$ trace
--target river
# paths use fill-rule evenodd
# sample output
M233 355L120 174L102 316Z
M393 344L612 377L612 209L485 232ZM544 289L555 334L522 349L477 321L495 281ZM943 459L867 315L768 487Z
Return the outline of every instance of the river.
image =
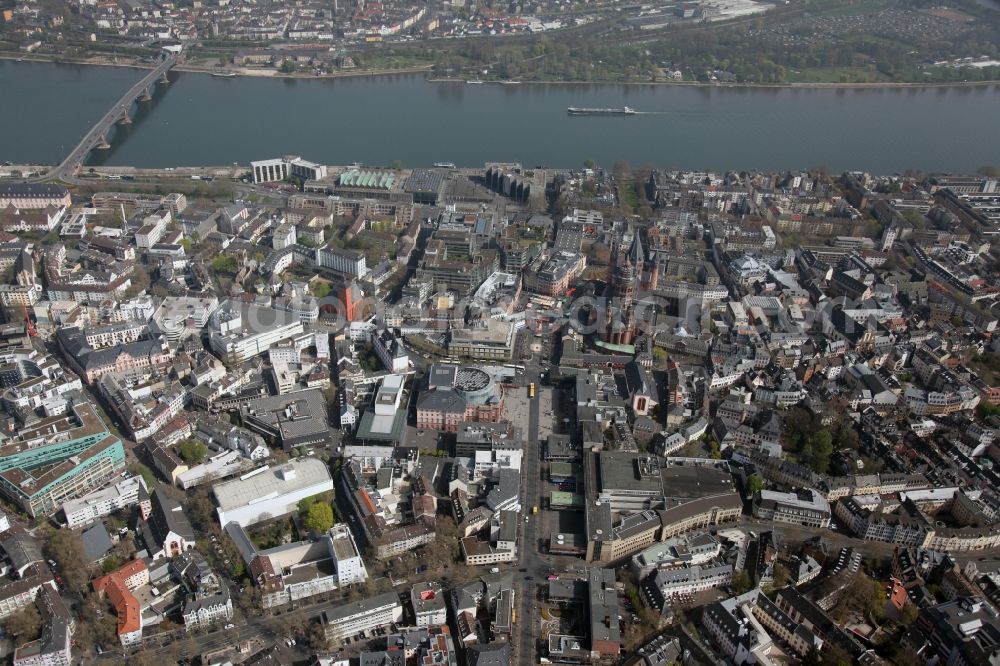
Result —
M431 83L416 75L308 80L216 77L174 71L169 89L158 86L153 102L140 105L132 125L115 129L110 150L92 155L89 163L145 167L219 165L294 154L322 163L387 165L396 160L409 167L444 161L472 167L491 161L520 162L526 165L578 166L589 157L609 167L616 161L691 169L794 169L823 165L832 170L856 169L888 174L908 169L965 172L1000 161L1000 132L997 128L1000 86L875 88L767 88L586 84L493 84ZM53 163L59 161L115 99L143 74L135 69L0 61L0 86L6 102L0 106L0 161ZM567 116L567 106L620 107L627 105L643 113L632 116Z

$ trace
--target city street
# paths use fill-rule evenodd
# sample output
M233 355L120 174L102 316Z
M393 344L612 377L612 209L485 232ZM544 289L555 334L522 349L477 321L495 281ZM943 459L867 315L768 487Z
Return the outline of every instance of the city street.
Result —
M515 576L517 623L514 633L515 663L537 663L538 656L536 638L541 619L537 612L536 593L537 587L549 573L550 565L541 553L541 543L545 533L539 531L540 517L531 514L533 506L541 506L542 470L542 440L550 431L551 418L546 416L542 409L551 406L552 389L541 386L539 366L531 359L526 366L522 390L527 397L527 385L533 381L536 386L536 399L530 399L525 452L522 465L522 502L524 514L529 517L525 524L517 565L519 570ZM541 426L543 419L549 425Z
M244 641L254 641L254 650L276 643L293 658L300 659L310 654L309 647L303 644L292 648L286 648L284 642L288 635L285 630L288 625L297 625L301 628L307 627L308 623L319 616L322 609L334 602L324 600L311 604L306 604L279 615L264 615L247 618L243 623L237 622L235 627L227 630L219 628L207 633L188 635L178 639L164 634L162 643L154 647L157 637L152 635L144 644L142 652L160 658L167 659L173 651L176 651L178 642L192 642L196 647L192 654L204 654L220 649L233 647ZM91 663L103 663L121 661L121 652L107 651L103 654L91 659Z

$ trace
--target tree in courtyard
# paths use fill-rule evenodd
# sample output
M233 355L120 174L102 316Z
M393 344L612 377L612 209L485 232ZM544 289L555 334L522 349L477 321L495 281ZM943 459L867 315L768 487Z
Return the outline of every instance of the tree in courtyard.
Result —
M207 446L203 443L192 439L187 439L178 446L178 455L187 463L199 463L204 459L208 452Z
M75 589L79 592L85 589L89 581L89 575L86 564L87 560L81 539L79 534L71 530L62 529L54 531L48 541L47 548L50 557L56 562L61 573L68 586Z
M155 481L155 476L151 470L145 465L138 462L134 462L128 466L129 473L133 475L141 476L146 484L147 488L153 488Z
M820 474L826 473L829 467L830 457L833 452L833 438L829 430L824 428L809 436L802 447L800 451L804 462L808 464L814 471Z
M717 440L713 437L709 439L709 457L716 460L721 459L721 449L719 444Z
M773 588L783 588L789 583L790 577L790 572L787 567L779 563L776 563L773 568Z
M239 268L236 258L230 255L219 255L212 260L211 267L215 272L234 275L238 272Z
M217 515L215 511L215 507L211 499L207 487L196 488L184 503L185 513L195 528L201 532L211 532L216 525Z
M765 485L764 479L760 475L756 473L747 478L747 494L751 496L764 489Z
M2 623L7 634L17 639L16 643L21 643L33 640L37 637L42 627L42 619L39 612L34 604L29 604L20 611L9 616Z
M746 570L742 570L738 575L733 578L732 584L734 591L738 594L742 594L750 590L753 586L751 578Z
M327 650L330 646L323 627L319 621L310 623L307 636L309 646L315 650L320 651Z
M319 533L324 533L332 527L334 522L332 507L327 502L317 502L310 506L303 521L304 526L309 530Z

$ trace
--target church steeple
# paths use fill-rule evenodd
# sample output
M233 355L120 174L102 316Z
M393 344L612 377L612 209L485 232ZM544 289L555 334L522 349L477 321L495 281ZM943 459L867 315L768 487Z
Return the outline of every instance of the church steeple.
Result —
M637 228L633 234L632 244L631 245L628 254L628 260L639 272L644 262L645 254L641 242L639 230Z

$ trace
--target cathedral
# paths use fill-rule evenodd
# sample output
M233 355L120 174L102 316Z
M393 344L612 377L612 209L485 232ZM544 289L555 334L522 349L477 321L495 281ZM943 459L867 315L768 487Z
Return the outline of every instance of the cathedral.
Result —
M633 344L636 336L635 303L640 291L656 290L658 281L659 265L657 261L652 261L648 274L644 271L646 259L638 228L633 233L631 244L627 252L622 252L618 240L612 252L607 294L609 299L607 311L606 334L605 338L608 343L626 345Z

